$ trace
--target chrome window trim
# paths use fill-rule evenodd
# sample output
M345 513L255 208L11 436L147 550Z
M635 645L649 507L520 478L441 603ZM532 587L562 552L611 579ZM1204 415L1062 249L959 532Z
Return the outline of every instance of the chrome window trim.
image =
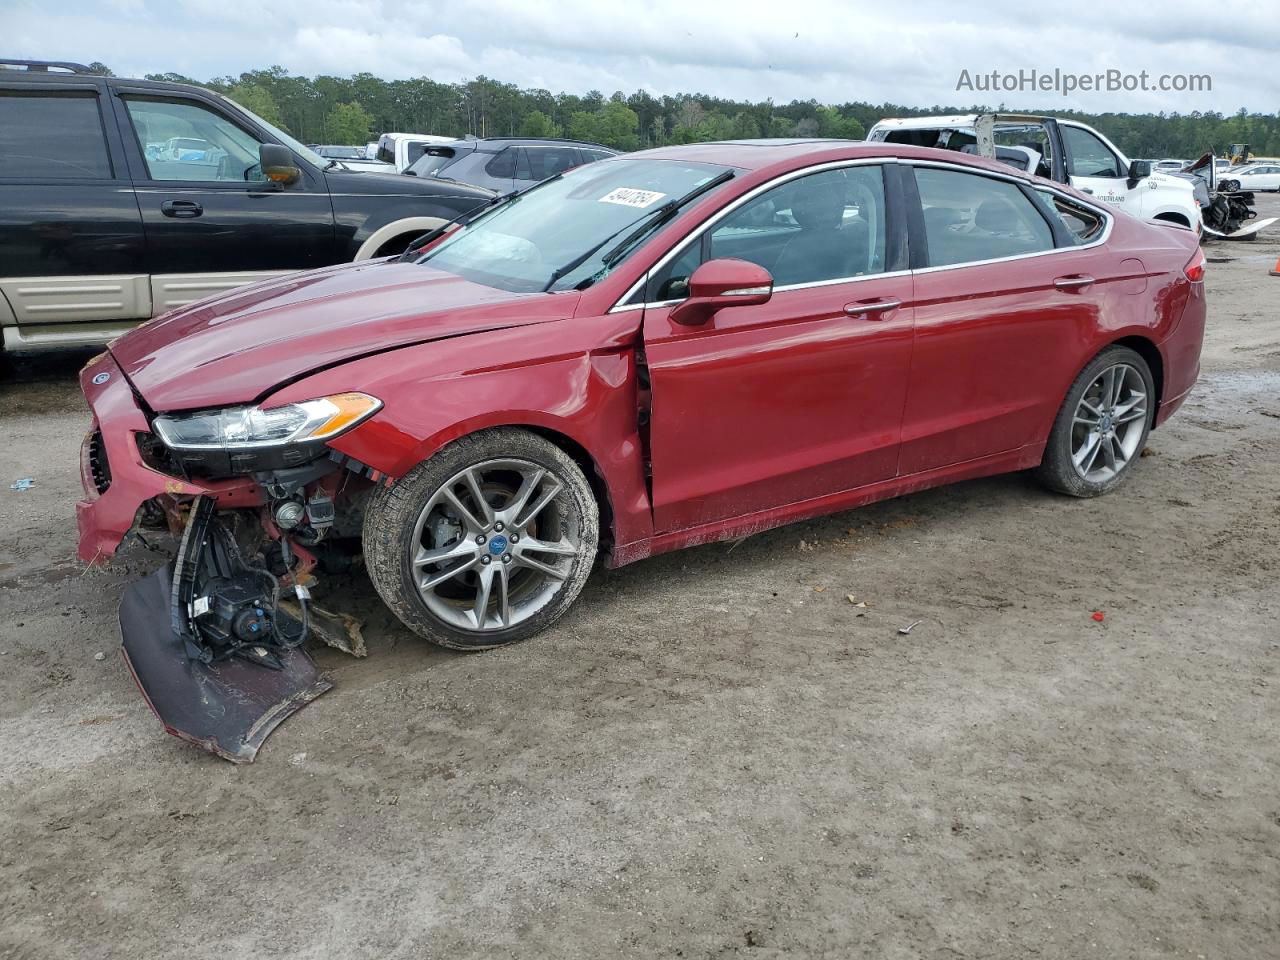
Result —
M1002 180L1054 194L1069 202L1093 211L1104 218L1104 227L1099 237L1090 243L1049 249L1005 257L918 268L913 273L924 274L1035 258L1090 249L1106 242L1110 235L1114 222L1113 214L1090 203L1086 203L1071 195L1067 194L1050 184L1041 184L1026 178L1007 175L997 171L978 170L941 161L909 159L901 162L913 166L934 167Z
M892 157L876 157L831 162L791 172L757 187L712 216L649 268L615 303L607 313L617 313L640 309L668 307L681 303L684 299L631 304L624 303L647 282L651 273L661 269L682 250L688 240L708 229L739 206L765 191L793 179L813 173L850 166L893 163L942 169L1001 180L1054 194L1066 201L1091 210L1103 218L1105 226L1099 237L1089 243L985 260L958 263L774 287L775 294L793 290L943 271L1008 262L1090 249L1103 244L1108 240L1114 224L1114 212L1061 191L1053 182L1040 183L1032 179L940 160Z
M712 227L739 207L762 193L795 179L812 174L854 166L873 165L884 165L901 162L897 157L873 157L832 161L795 170L763 183L735 200L714 214L683 238L658 261L651 265L637 281L630 286L606 313L613 313L645 308L667 306L679 303L683 300L631 304L626 304L627 300L646 284L651 274L661 269L683 249L688 241ZM889 276L886 272L867 276L846 278L774 287L774 293L801 288Z

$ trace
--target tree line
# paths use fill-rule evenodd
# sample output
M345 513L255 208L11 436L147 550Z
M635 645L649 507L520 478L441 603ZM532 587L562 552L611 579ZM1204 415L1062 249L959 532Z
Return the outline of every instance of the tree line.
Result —
M853 101L832 105L811 100L786 103L738 101L700 94L655 96L643 91L575 94L523 88L482 76L462 83L442 83L426 77L387 81L367 72L348 77L293 75L280 66L275 67L201 81L174 73L148 75L148 79L186 82L218 90L306 143L354 144L367 142L383 132L399 131L445 135L565 137L596 142L621 150L700 141L777 136L860 138L881 118L976 112L991 108L978 105L936 105L921 107ZM1196 157L1209 148L1221 156L1232 143L1250 143L1255 154L1280 155L1280 114L1199 112L1181 113L1089 113L1051 109L1038 112L1081 120L1102 131L1131 157Z

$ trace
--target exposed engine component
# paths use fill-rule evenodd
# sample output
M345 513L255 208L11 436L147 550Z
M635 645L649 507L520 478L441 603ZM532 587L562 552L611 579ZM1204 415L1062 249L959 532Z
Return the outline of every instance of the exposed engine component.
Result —
M332 686L300 645L308 634L308 592L300 586L293 587L297 604L283 605L280 580L264 568L246 560L230 526L217 515L213 498L199 496L192 506L176 561L126 588L119 611L124 656L147 701L168 732L234 762L250 762L265 739L281 721ZM281 554L286 571L292 567L287 538L281 540Z
M282 669L279 651L301 644L306 637L306 593L302 587L295 588L302 617L299 624L279 610L280 582L267 568L247 563L231 531L215 514L214 500L202 497L197 500L180 547L175 568L171 616L175 633L183 640L189 656L205 664L234 655L273 669ZM281 540L286 572L290 567L287 536Z

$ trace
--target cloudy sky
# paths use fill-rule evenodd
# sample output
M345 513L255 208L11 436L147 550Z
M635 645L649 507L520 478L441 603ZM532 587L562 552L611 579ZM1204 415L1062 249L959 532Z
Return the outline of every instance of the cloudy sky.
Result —
M1280 22L1268 0L1219 0L1213 3L1167 0L1138 4L1093 0L1056 4L1009 0L932 0L896 4L827 0L657 0L649 3L560 0L538 4L520 0L86 0L0 0L0 55L104 62L122 76L171 71L203 79L278 64L296 73L345 75L365 70L389 79L423 75L449 82L482 74L521 86L575 92L643 89L655 94L694 92L744 99L895 102L909 105L970 104L1125 111L1276 111L1280 106ZM962 70L977 74L1056 69L1075 74L1148 71L1153 86L1161 75L1208 74L1213 89L1199 92L1003 92L956 91Z

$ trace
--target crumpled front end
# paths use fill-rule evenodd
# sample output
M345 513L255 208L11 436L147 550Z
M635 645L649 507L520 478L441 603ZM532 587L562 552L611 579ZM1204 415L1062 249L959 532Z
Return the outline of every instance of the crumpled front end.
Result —
M332 615L309 604L317 546L333 524L335 487L343 470L322 444L293 451L307 463L266 472L225 474L241 462L235 458L201 452L176 454L153 432L163 418L152 421L113 357L106 353L86 365L80 377L94 420L80 452L85 499L77 504L81 559L90 564L107 561L139 524L166 526L182 539L173 563L125 589L119 610L123 657L149 706L169 733L234 762L251 762L265 738L283 719L331 687L302 645L314 636L357 655L364 655L357 625L330 639ZM213 467L209 479L191 470L192 463Z
M79 536L78 557L91 565L109 560L146 511L180 524L176 511L180 504L202 494L211 497L224 507L254 507L264 503L263 493L250 477L194 482L163 472L156 452L160 447L126 377L108 352L92 359L80 372L81 386L94 418L81 448L81 477L86 497L75 505Z

